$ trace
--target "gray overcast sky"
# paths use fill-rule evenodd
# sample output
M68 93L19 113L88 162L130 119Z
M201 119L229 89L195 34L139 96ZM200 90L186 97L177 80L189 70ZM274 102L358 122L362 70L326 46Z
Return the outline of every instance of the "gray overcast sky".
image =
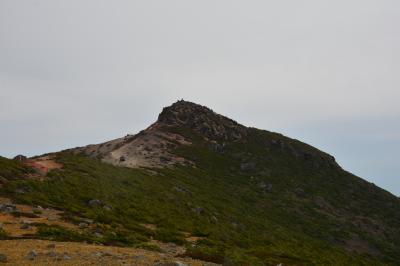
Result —
M205 105L246 125L279 132L306 142L332 154L344 168L400 196L400 103L400 0L339 0L334 1L316 0L245 1L223 0L180 1L64 0L0 0L0 155L11 157L19 153L33 155L103 141L139 131L155 121L162 107L182 98Z

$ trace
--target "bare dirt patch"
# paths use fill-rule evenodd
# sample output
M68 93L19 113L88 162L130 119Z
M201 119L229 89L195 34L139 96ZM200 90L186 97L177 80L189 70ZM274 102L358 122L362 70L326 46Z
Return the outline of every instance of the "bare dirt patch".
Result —
M77 225L70 223L62 219L63 212L58 210L46 208L40 208L29 206L30 205L13 204L15 207L14 213L0 212L0 221L2 228L6 233L8 235L12 237L20 237L32 235L37 232L37 227L33 224L40 223L38 224L57 225L65 228L72 229L78 229ZM7 198L0 198L0 204L11 204L11 200Z
M157 228L157 226L153 224L139 224L142 226L150 230L155 231Z
M133 248L113 247L87 244L83 243L61 242L56 242L41 240L23 239L21 240L6 240L0 241L0 247L1 253L7 255L8 263L5 265L127 265L150 266L160 263L167 263L180 262L186 265L196 266L215 265L218 264L209 263L188 258L175 258L172 254L162 253ZM31 259L29 258L28 254L33 251L36 255Z
M194 166L194 163L186 159L173 154L169 151L174 148L180 145L191 145L191 142L178 134L163 131L158 123L155 123L148 128L135 135L128 135L124 137L100 144L92 145L71 149L70 151L76 154L80 154L82 153L94 157L101 157L104 162L119 166L132 168L145 167L156 168L169 167L177 164L190 165Z
M31 167L36 169L39 172L43 174L47 174L50 170L57 169L59 169L63 167L63 165L55 161L53 156L49 155L45 156L44 156L32 159L27 159L29 160L25 161L25 164Z
M40 224L55 225L77 231L82 230L79 226L64 220L62 216L63 212L58 210L46 208L36 207L20 204L13 204L9 198L0 198L0 204L12 206L13 212L0 212L0 225L7 235L11 237L22 238L13 240L0 240L0 254L6 255L9 265L142 265L146 266L155 265L158 263L169 263L180 262L186 265L200 266L201 265L217 265L210 263L181 257L186 251L185 247L170 243L165 243L155 240L149 241L149 244L158 246L162 252L151 251L133 248L116 247L73 242L60 242L32 239L38 230L35 224ZM142 226L151 230L155 230L158 228L153 224L142 224ZM22 214L22 216L16 216L16 213Z

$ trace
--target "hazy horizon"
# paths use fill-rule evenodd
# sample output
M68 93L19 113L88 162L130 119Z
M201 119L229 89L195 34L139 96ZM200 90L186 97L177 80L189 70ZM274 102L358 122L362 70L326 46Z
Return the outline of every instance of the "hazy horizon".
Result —
M400 106L397 102L400 97L400 59L399 46L400 2L387 0L375 1L237 1L93 1L57 1L44 0L22 1L2 0L0 4L0 156L12 157L18 154L35 155L105 141L142 130L155 121L160 110L181 98L204 105L245 125L276 132L298 139L333 155L343 168L395 194L400 196L400 164L398 154L400 147Z

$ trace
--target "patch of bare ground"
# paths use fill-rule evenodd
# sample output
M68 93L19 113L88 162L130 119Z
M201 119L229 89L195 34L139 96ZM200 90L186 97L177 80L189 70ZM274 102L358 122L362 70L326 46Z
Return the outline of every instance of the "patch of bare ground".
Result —
M148 243L158 246L162 252L151 251L133 248L123 247L116 247L74 242L55 242L28 238L33 237L37 231L36 224L56 225L76 231L80 231L79 226L62 219L63 212L58 210L34 207L28 205L14 204L7 198L0 198L0 204L12 209L12 212L0 212L0 224L5 233L9 236L22 239L6 240L0 240L0 253L6 256L9 265L160 265L181 265L176 262L184 263L182 265L192 265L196 266L205 265L217 265L211 263L180 257L186 252L185 247L170 243L164 243L156 240L152 240ZM152 224L143 224L141 225L151 230L156 230L156 225ZM21 216L16 215L18 212Z
M54 160L54 156L50 155L45 155L47 156L43 156L31 159L27 159L24 163L29 166L37 170L37 172L43 175L47 174L50 170L57 169L59 169L63 167L63 165L59 163Z
M148 168L155 168L170 167L177 164L186 165L194 165L194 163L186 159L170 153L170 150L181 145L191 145L191 142L180 135L162 130L162 126L158 123L154 123L153 125L135 135L128 135L124 137L103 143L94 145L90 145L69 150L71 152L78 154L84 154L92 157L101 158L102 161L108 163L118 166L133 168L143 167Z
M137 266L170 265L211 266L216 264L201 261L188 258L176 257L172 254L168 253L162 253L132 248L116 247L96 245L82 243L62 242L56 242L41 240L25 239L19 240L4 240L0 241L0 247L1 253L7 256L7 263L4 265L139 265Z
M1 226L8 236L15 237L21 237L35 234L37 231L37 227L33 224L38 224L57 225L65 228L78 230L78 226L74 224L68 222L62 219L63 212L58 210L48 208L34 207L28 205L16 204L12 204L10 199L6 198L0 198L0 204L10 204L14 207L12 212L0 212L0 220Z
M192 243L193 244L200 240L205 239L205 237L199 236L194 236L192 235L188 232L182 232L185 237L185 239L188 243Z
M158 227L154 224L139 224L142 226L150 230L155 231L157 228Z

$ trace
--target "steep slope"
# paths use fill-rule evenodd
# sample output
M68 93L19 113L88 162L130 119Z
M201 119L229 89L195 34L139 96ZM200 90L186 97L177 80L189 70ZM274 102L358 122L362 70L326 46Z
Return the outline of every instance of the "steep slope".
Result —
M101 144L72 149L51 155L63 168L48 171L44 179L29 178L29 173L32 169L16 161L0 160L0 175L4 178L1 194L22 203L40 205L64 210L66 221L76 222L83 217L95 221L77 241L98 242L111 245L147 246L155 239L162 242L173 242L184 247L186 256L228 265L343 265L396 265L400 259L400 202L397 197L343 170L330 155L301 142L276 133L243 126L230 119L217 114L208 108L189 102L179 101L161 112L157 121L152 126L136 135L123 138ZM34 237L68 240L68 232L46 228Z
M191 144L190 139L186 139L181 135L168 130L168 128L177 127L189 128L195 132L202 135L205 140L214 141L218 140L225 141L236 141L247 135L247 128L226 117L216 114L210 108L181 100L169 107L164 108L160 114L156 123L155 123L148 128L135 135L128 135L124 137L99 144L76 148L68 150L75 154L84 154L118 166L123 166L132 168L143 167L161 167L170 166L176 164L191 165L192 163L186 159L170 152L178 146Z

